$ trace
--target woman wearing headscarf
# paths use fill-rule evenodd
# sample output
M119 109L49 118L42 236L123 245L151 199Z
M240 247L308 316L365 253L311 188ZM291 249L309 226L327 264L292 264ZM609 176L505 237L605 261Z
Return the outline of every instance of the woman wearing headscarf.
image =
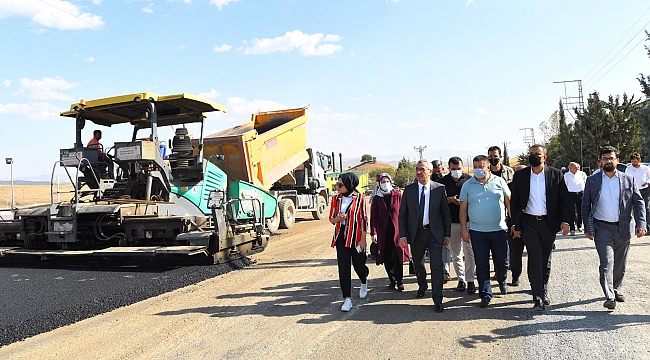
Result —
M408 261L410 257L408 246L402 247L399 241L398 221L398 217L402 194L393 188L393 181L389 174L383 173L380 174L379 189L375 199L371 205L370 231L373 243L377 243L378 251L375 264L380 265L383 263L389 279L390 283L389 287L400 291L404 291L403 281L403 263Z
M336 248L339 277L341 289L345 300L341 308L344 312L350 311L352 306L351 295L351 265L352 265L361 282L359 297L363 299L367 296L367 279L370 269L365 265L366 259L366 238L368 221L365 204L365 196L356 190L360 180L355 173L343 173L339 177L336 184L338 194L332 197L329 221L336 226L331 246Z

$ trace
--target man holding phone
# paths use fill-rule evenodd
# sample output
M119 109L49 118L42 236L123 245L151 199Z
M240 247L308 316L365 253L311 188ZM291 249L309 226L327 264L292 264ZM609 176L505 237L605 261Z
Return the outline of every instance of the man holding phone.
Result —
M475 276L475 263L474 254L471 242L466 242L461 239L461 228L459 216L460 206L459 196L464 183L472 177L462 172L463 164L461 157L451 157L448 161L448 167L451 172L438 181L445 186L447 194L447 201L451 215L451 237L449 245L454 268L458 279L457 291L462 292L466 290L470 294L476 293L476 287L474 282Z

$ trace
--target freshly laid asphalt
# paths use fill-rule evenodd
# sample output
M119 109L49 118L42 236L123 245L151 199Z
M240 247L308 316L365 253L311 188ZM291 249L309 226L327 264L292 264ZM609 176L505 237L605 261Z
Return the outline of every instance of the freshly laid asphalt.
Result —
M91 263L75 261L74 265L67 261L45 261L22 263L0 261L0 342L0 347L5 345L128 305L223 274L250 264L250 260L242 259L228 264L183 266L167 266L118 264L104 261Z

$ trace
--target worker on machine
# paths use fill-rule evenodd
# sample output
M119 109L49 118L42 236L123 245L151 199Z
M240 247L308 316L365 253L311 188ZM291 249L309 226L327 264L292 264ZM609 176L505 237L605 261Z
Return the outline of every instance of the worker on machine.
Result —
M98 153L98 163L107 163L107 166L96 167L100 172L102 178L112 178L111 174L113 173L113 161L108 155L103 153L103 145L99 141L102 137L102 131L97 129L93 131L93 136L87 144L87 148L92 149L97 149Z

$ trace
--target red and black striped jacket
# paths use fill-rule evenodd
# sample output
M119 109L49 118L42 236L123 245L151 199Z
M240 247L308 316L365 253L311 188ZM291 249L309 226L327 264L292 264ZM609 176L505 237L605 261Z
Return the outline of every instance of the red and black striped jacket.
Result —
M365 199L364 195L355 190L351 195L352 201L347 212L348 215L346 220L345 233L345 238L346 240L345 247L353 248L359 245L361 241L367 232L368 217L366 212ZM341 194L337 194L332 197L329 219L331 221L340 214L340 206L343 195ZM331 246L334 247L342 226L341 222L335 223L335 232L333 237Z

